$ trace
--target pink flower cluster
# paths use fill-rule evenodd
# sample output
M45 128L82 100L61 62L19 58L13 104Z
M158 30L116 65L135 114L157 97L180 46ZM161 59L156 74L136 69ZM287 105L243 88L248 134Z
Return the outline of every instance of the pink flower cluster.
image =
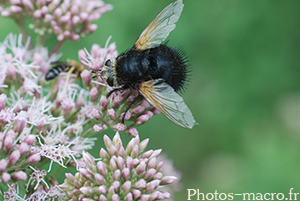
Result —
M65 198L75 200L160 200L170 198L172 190L172 184L176 185L176 176L165 176L165 170L173 172L172 168L165 167L158 157L162 150L151 150L144 152L149 140L140 141L136 127L146 123L151 117L159 112L145 100L137 101L126 114L125 119L126 125L120 123L127 107L137 95L137 91L131 90L124 90L116 92L107 97L107 95L113 88L104 83L98 73L107 59L115 59L118 55L115 43L109 43L110 37L105 46L93 45L90 52L81 49L78 54L78 67L75 60L67 61L72 66L59 71L55 71L53 80L46 81L45 76L50 69L53 62L57 62L60 57L57 53L64 41L69 40L77 41L81 37L96 30L96 25L91 24L104 13L110 10L112 6L99 0L0 0L0 12L2 16L11 17L18 25L22 34L18 35L9 34L0 45L0 179L1 186L0 193L0 200L20 200L24 201L41 200L65 200ZM96 163L92 156L86 152L94 147L96 138L90 137L107 129L113 129L117 131L123 131L134 137L125 148L118 133L114 137L112 141L105 135L104 139L106 150L101 147L100 154L101 160ZM50 53L46 47L39 46L35 47L31 43L26 30L25 18L31 20L29 27L33 29L36 34L35 38L38 44L43 45L51 33L55 33L58 40ZM66 171L68 167L76 167L77 172L74 177L70 172L66 174L65 184L59 185L53 173L59 171ZM71 70L76 66L76 74Z
M115 201L122 200L126 201L139 200L161 200L169 198L170 194L167 192L159 190L162 187L167 186L175 181L177 177L171 176L165 176L162 171L163 167L163 162L158 162L157 158L162 150L149 150L145 152L144 151L150 139L143 140L141 143L138 136L132 139L125 148L122 144L122 140L117 132L112 141L105 134L104 139L106 150L101 147L100 154L100 160L96 164L94 159L90 154L83 152L83 159L86 166L80 168L74 177L71 173L67 173L65 181L60 187L66 195L65 199L82 200L94 200L105 201L110 200Z
M18 167L27 166L39 162L41 159L40 155L30 151L33 146L33 144L37 138L33 135L28 135L23 139L20 140L18 130L15 125L15 128L7 131L6 133L0 132L0 151L7 154L6 155L9 157L0 159L0 182L7 183L11 181L11 180L16 181L20 180L25 181L27 178L27 174L21 169ZM25 160L19 160L25 157ZM18 172L14 170L19 169Z
M4 90L9 86L13 86L18 87L15 89L16 95L20 95L20 97L15 97L18 99L25 94L32 96L34 95L37 96L43 92L42 87L39 82L44 73L46 73L50 67L51 62L56 60L61 56L53 54L53 55L49 57L47 48L42 47L38 47L34 49L29 49L30 38L26 39L23 45L23 37L20 33L20 35L9 34L5 39L3 43L0 43L0 85L2 88L2 90L0 86L0 93Z
M86 120L79 112L82 105L70 105L66 100L74 101L85 92L78 85L70 83L70 80L64 80L62 89L58 91L52 91L43 85L45 84L43 69L49 68L51 60L57 58L56 54L49 58L46 50L42 48L37 48L29 51L27 43L23 46L22 37L17 37L13 35L9 35L4 42L0 44L0 72L1 76L0 89L0 150L2 154L0 160L0 177L1 183L13 183L19 180L28 181L27 199L42 192L50 197L51 192L57 183L48 179L40 180L39 172L51 172L52 164L56 163L63 167L69 166L73 164L78 165L75 157L80 155L83 150L91 149L94 144L94 138L86 138L90 131L84 131L83 125ZM49 165L48 170L40 170L40 163L44 163ZM58 98L60 91L65 97ZM36 187L29 187L32 185Z
M8 185L8 190L3 193L3 197L5 201L36 201L53 200L64 201L60 198L62 197L60 190L57 186L51 187L49 189L45 190L43 188L39 188L32 194L27 198L22 198L19 194L19 186L14 184L10 185Z
M94 32L97 28L97 24L91 24L96 20L100 18L102 14L112 9L112 5L106 4L101 0L51 0L47 1L41 0L13 0L9 1L0 1L0 12L2 16L9 17L16 19L17 24L23 22L25 18L30 18L32 21L30 27L32 29L38 34L46 39L48 35L53 32L56 34L59 41L68 40L78 41L81 37Z

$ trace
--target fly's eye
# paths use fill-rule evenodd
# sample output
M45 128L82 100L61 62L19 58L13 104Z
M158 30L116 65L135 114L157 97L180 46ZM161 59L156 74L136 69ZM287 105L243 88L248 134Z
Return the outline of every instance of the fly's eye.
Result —
M111 60L109 59L105 62L105 66L111 66Z
M114 80L112 76L109 76L107 80L106 81L108 85L112 87L113 85L113 80Z

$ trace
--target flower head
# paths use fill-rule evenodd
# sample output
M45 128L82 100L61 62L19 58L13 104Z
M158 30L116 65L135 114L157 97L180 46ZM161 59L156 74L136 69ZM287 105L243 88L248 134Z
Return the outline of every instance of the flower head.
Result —
M97 29L97 25L91 23L100 18L102 14L112 9L112 5L106 4L101 0L71 0L67 1L59 0L42 1L42 0L37 1L33 0L20 1L7 1L0 4L0 12L2 16L9 17L21 21L25 18L29 18L32 20L29 27L37 34L46 39L51 33L55 33L59 41L68 40L78 41L82 37L93 32Z
M83 160L85 163L85 167L82 167L74 176L67 172L65 182L60 187L65 194L65 198L68 199L74 198L78 199L111 200L160 200L170 198L170 193L160 190L161 187L171 184L176 180L176 177L164 175L162 170L163 162L158 162L157 158L160 154L161 150L151 150L144 152L149 140L147 139L141 142L140 141L139 136L137 136L130 141L126 147L122 146L122 141L118 132L117 132L112 141L105 134L104 139L106 150L101 147L100 154L100 160L96 163L94 158L89 153L83 153Z
M56 163L63 167L74 166L79 167L75 157L79 156L84 148L85 151L93 147L95 138L89 138L85 137L92 131L82 127L89 121L81 112L82 106L86 104L88 91L83 89L77 84L65 79L63 86L56 90L52 90L45 86L44 71L40 66L50 65L52 59L56 59L58 55L49 56L45 48L36 48L29 50L27 41L24 46L22 42L22 36L10 35L0 45L0 72L3 72L2 83L9 87L0 88L0 149L2 154L0 160L0 181L4 184L16 183L23 180L27 185L26 199L45 198L51 198L49 192L54 192L57 181L53 181L45 175L51 172L52 164ZM83 105L76 105L76 101L80 95L83 99ZM40 169L39 164L44 163L49 165L49 169ZM56 193L53 197L60 194Z
M90 53L85 49L78 52L78 60L81 64L72 59L67 62L58 60L62 54L57 52L65 40L77 41L82 37L95 31L97 27L93 22L106 12L113 8L101 0L12 0L9 1L0 1L0 12L2 16L12 18L18 25L22 34L9 34L0 45L0 148L1 152L0 165L0 181L1 185L0 200L16 200L29 201L56 200L61 201L67 198L74 200L157 200L169 198L171 190L167 192L160 189L164 186L169 186L177 177L164 175L162 164L157 158L162 150L151 150L144 152L149 140L140 141L136 127L145 123L157 112L145 99L131 103L139 93L135 90L121 90L108 96L114 88L108 86L98 74L106 60L116 58L118 54L115 43L110 43L110 36L104 47L94 44L91 49ZM96 138L90 136L109 128L119 131L124 131L134 137L125 148L118 133L111 141L105 134L104 139L106 149L100 148L100 159L95 160L91 155L85 152L94 147ZM70 167L76 167L77 172L74 176L70 173L66 174L65 184L59 185L53 174L60 168L66 171ZM57 36L51 52L47 49L45 42L53 32ZM29 22L34 35L37 46L32 45L26 26ZM67 63L67 66L57 66L50 70L52 64ZM53 79L49 81L47 74L55 71ZM126 125L122 123L122 119L126 120ZM91 70L96 73L91 75ZM128 110L129 105L133 106Z

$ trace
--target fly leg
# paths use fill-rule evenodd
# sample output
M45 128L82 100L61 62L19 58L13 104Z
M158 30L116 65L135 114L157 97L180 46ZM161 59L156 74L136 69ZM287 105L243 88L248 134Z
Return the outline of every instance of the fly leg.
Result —
M70 77L73 72L73 70L74 72L76 68L74 67L76 66L71 66L69 70L68 71L66 80L69 81L70 79Z
M108 92L107 97L107 98L111 96L112 94L112 93L122 90L124 90L129 88L131 88L125 85L124 85L118 88L113 89L112 91Z
M139 94L139 95L136 96L129 104L123 115L121 123L124 124L126 114L133 104L138 101L143 99L143 96Z

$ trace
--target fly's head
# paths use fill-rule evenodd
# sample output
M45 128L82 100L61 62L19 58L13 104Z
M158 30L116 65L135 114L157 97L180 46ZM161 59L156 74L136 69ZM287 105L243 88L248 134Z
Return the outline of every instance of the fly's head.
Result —
M103 80L104 81L110 86L118 86L116 79L115 67L116 61L114 60L108 59L105 63L105 64L100 71L100 75Z

